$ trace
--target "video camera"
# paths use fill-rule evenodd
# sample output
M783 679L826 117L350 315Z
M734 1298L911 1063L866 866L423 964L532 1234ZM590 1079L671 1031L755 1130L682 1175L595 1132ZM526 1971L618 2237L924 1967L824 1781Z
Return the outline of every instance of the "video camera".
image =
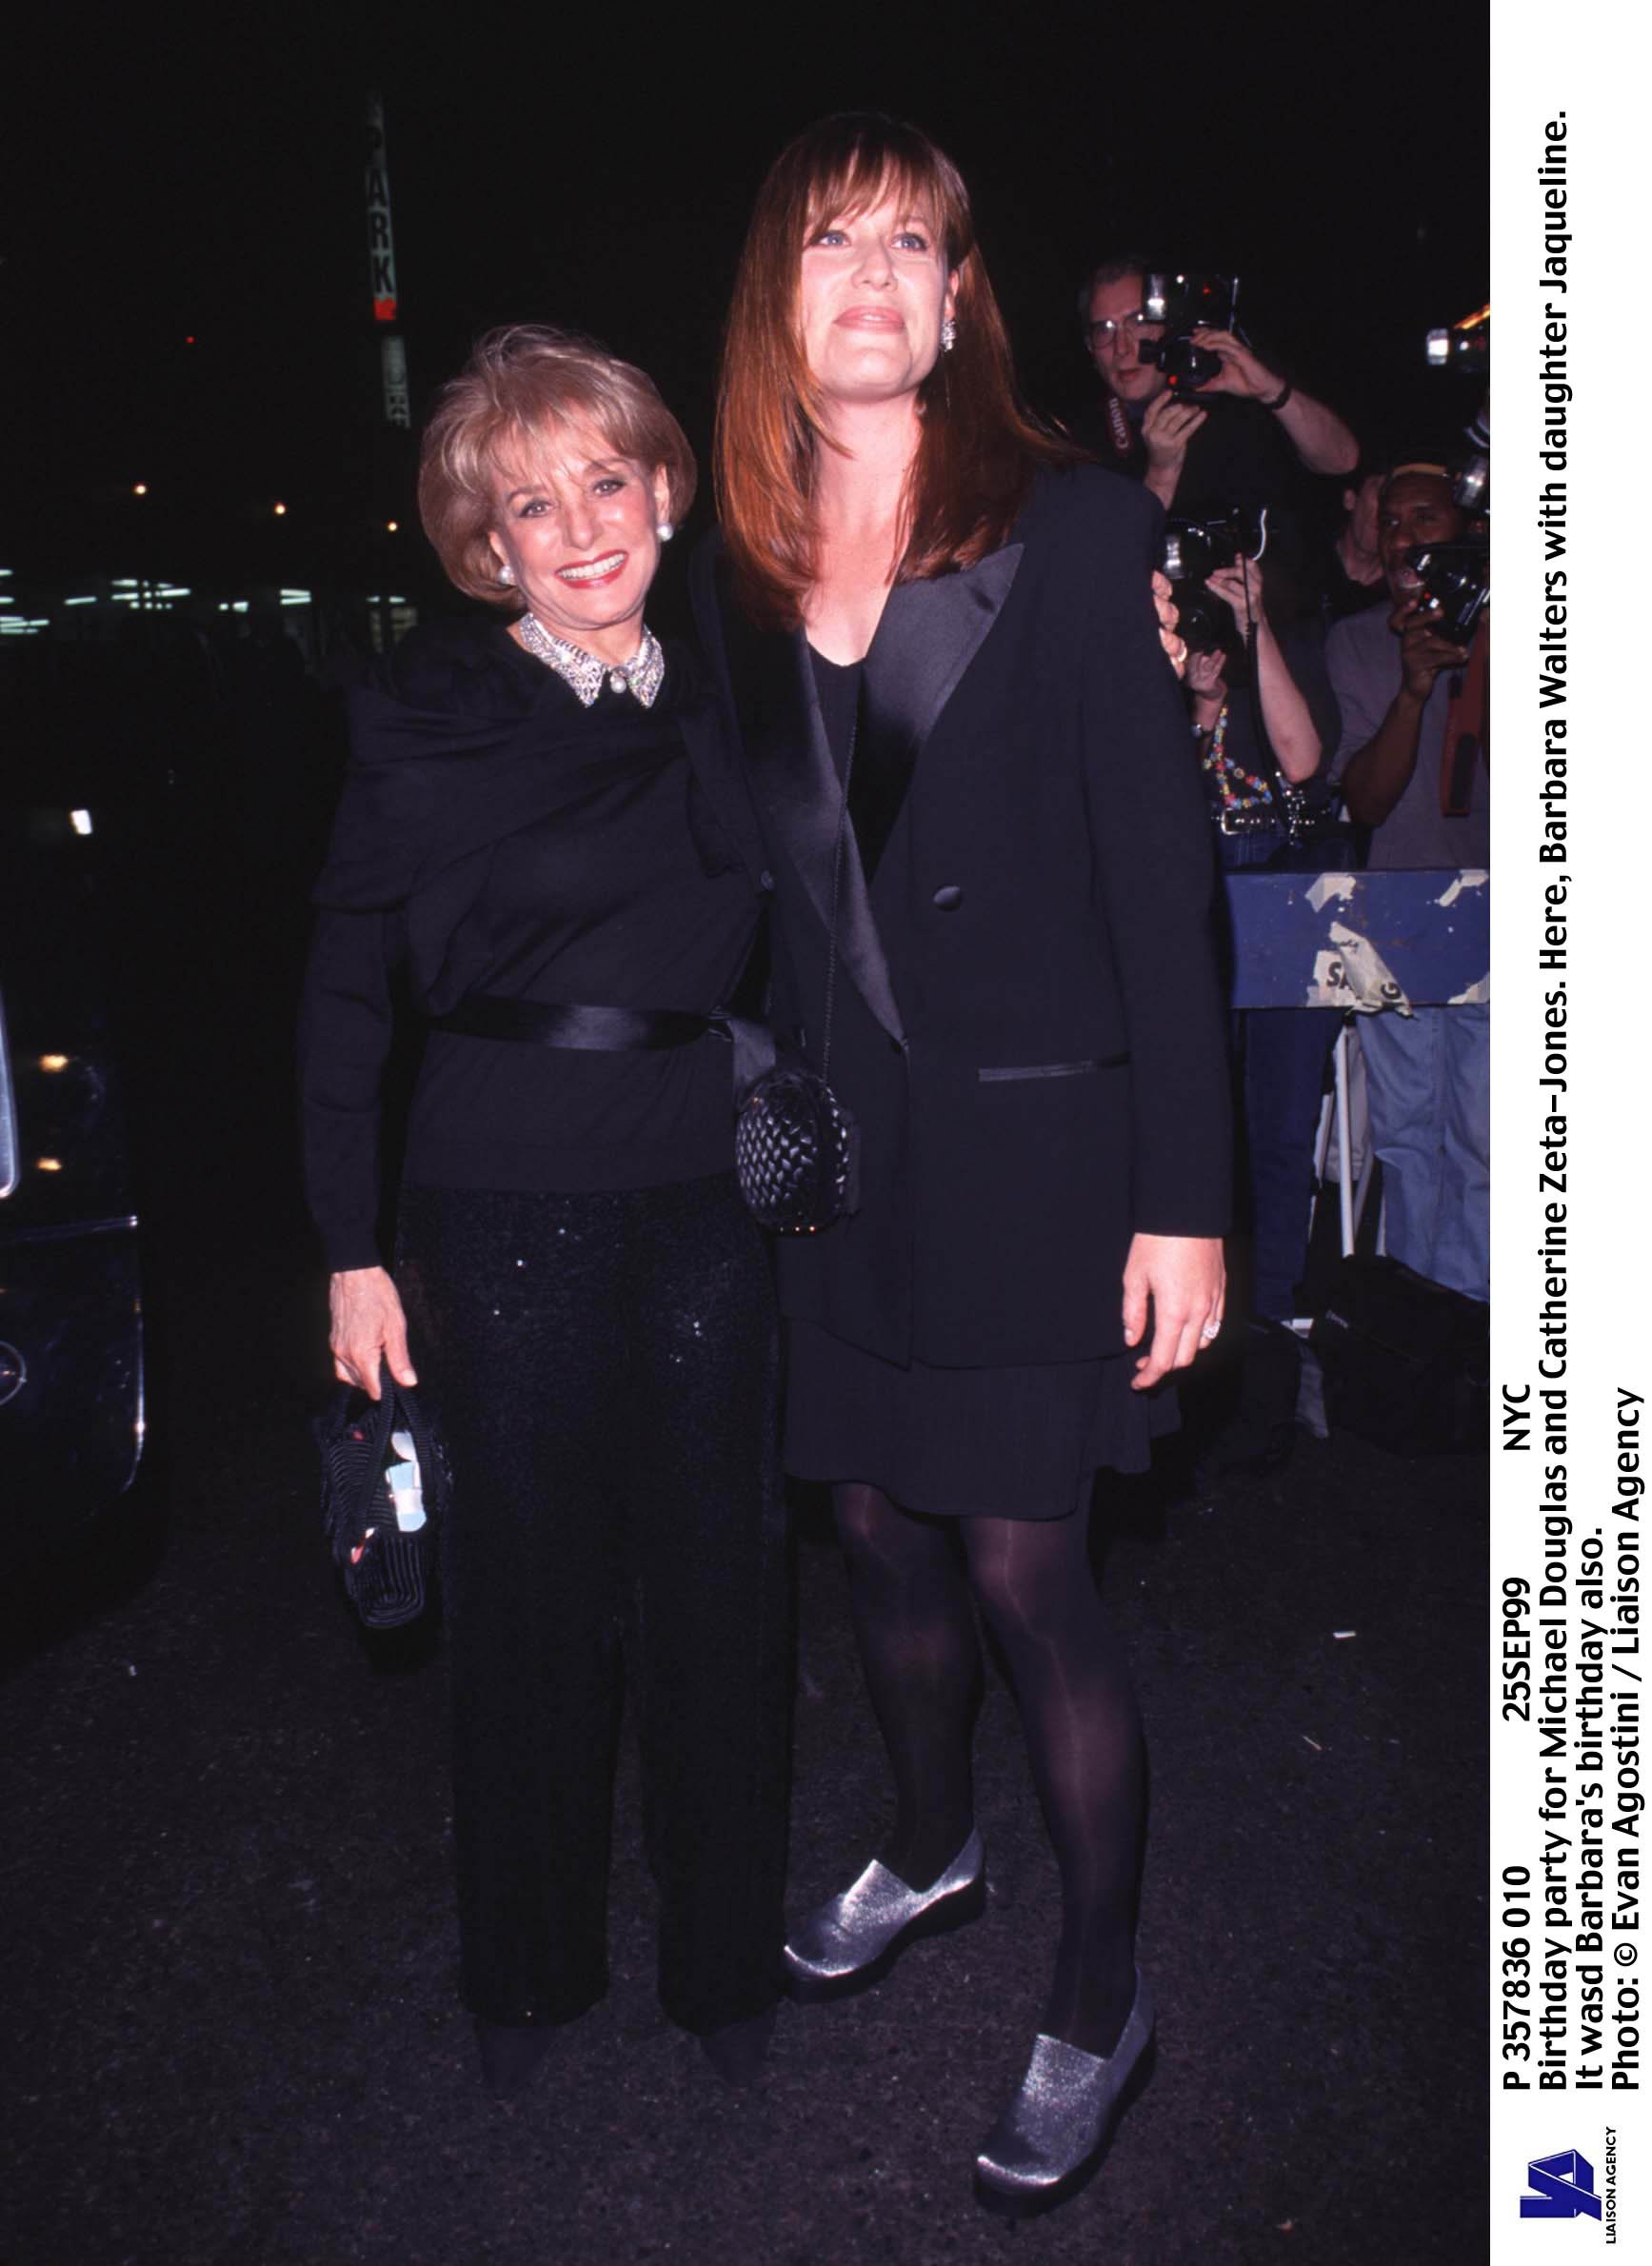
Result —
M1181 274L1150 273L1144 275L1142 319L1165 326L1165 335L1157 341L1138 343L1138 360L1161 368L1171 390L1195 390L1208 384L1223 368L1219 354L1195 343L1191 332L1200 326L1233 329L1240 279L1202 273Z

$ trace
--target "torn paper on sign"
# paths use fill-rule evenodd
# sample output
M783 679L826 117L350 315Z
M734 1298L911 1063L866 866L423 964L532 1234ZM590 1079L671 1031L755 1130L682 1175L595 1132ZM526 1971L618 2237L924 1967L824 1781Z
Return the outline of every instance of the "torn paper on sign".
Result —
M1316 877L1306 893L1307 900L1316 911L1323 911L1327 904L1334 901L1344 903L1352 897L1358 885L1359 875L1347 872L1325 872Z
M1443 909L1454 905L1463 890L1485 886L1489 881L1488 871L1480 869L1464 869L1456 875L1444 892L1436 902Z
M1370 940L1334 921L1328 929L1333 950L1321 950L1315 958L1315 986L1329 994L1331 1004L1353 1007L1358 1013L1372 1014L1390 1009L1408 1018L1414 1013L1407 997Z
M1451 1005L1483 1004L1490 1002L1490 978L1489 973L1458 993L1451 996L1447 1004Z

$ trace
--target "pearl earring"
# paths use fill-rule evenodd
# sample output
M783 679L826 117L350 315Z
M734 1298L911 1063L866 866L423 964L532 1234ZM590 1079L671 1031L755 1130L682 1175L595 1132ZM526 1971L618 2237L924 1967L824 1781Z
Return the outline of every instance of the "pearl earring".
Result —
M941 347L943 352L951 352L955 347L957 335L957 326L954 319L949 316L945 318L941 329Z
M510 586L514 584L515 578L508 566L502 566L499 570L498 581L503 586Z
M667 520L663 520L657 524L656 531L658 539L662 544L671 540L675 532L674 524Z

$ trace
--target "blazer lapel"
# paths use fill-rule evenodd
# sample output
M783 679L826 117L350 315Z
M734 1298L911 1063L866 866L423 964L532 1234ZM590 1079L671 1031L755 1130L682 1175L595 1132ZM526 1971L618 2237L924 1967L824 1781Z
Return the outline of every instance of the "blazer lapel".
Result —
M732 690L749 765L749 782L771 838L791 863L824 928L832 927L834 866L841 844L842 865L837 886L837 957L880 1024L892 1038L903 1038L903 1024L869 904L867 888L852 827L841 827L842 786L826 736L803 632L758 631L744 620L737 606L726 602L721 609Z
M865 667L862 726L851 785L850 809L866 879L872 880L904 805L924 745L1003 607L1020 565L1023 546L1012 543L991 553L973 568L929 580L896 585L889 592Z

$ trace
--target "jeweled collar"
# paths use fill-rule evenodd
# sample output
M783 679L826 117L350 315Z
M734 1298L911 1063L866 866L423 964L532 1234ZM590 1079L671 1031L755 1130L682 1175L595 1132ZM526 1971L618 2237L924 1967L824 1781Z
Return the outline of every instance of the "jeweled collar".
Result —
M625 665L612 665L548 631L531 611L522 616L518 625L523 646L564 679L586 708L593 705L606 680L614 692L630 691L645 708L652 706L665 677L665 657L658 640L645 626L637 651Z

